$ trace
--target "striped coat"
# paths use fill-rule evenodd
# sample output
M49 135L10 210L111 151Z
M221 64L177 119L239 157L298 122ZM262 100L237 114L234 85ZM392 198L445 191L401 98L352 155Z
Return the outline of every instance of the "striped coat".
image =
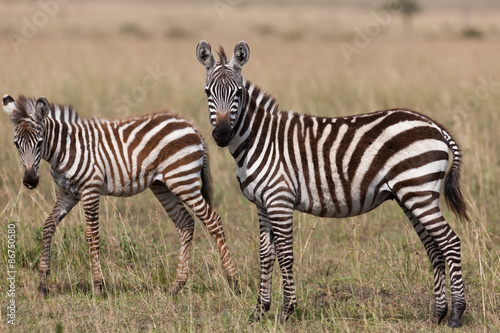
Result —
M94 119L82 119L71 106L50 104L42 97L37 100L20 96L17 101L7 95L3 98L4 111L8 113L15 127L15 144L19 151L25 172L23 184L31 189L38 185L38 168L42 158L51 165L51 174L58 188L57 202L44 224L42 254L39 269L40 276L39 293L45 296L48 291L46 283L49 270L51 241L57 225L80 200L84 208L86 223L86 236L93 260L94 288L97 294L102 293L103 281L99 255L99 228L98 219L99 199L100 195L132 196L150 188L173 221L180 236L181 244L176 280L172 288L174 294L178 292L186 282L189 257L195 223L186 208L187 206L207 227L217 244L227 276L232 284L237 285L237 275L227 247L220 217L211 207L212 190L207 148L200 134L189 121L167 111L118 120Z
M333 217L355 216L370 211L386 200L396 200L410 220L423 243L434 267L435 291L435 307L433 322L439 322L447 315L445 261L450 268L452 304L449 326L456 327L461 326L461 316L465 308L460 253L460 240L447 223L439 208L440 191L443 184L445 198L451 209L460 217L469 219L459 184L461 153L458 146L446 129L428 117L410 110L395 109L341 118L318 117L281 110L273 97L241 76L241 68L249 59L249 48L245 42L237 43L231 61L226 58L223 48L219 51L220 59L217 63L207 42L201 41L197 48L198 59L207 69L207 79L205 87L215 142L222 147L227 146L237 165L237 177L244 196L255 204L259 214L261 280L257 307L250 321L258 321L271 304L271 275L274 262L278 260L282 272L284 296L281 320L285 321L294 310L296 302L293 268L293 211L297 210L318 216ZM450 170L446 173L450 151L453 156Z

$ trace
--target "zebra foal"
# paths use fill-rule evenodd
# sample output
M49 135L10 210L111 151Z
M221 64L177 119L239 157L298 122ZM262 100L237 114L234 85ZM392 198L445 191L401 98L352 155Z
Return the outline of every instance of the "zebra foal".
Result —
M170 290L173 295L177 294L187 281L189 259L195 223L186 206L203 222L216 242L229 283L237 289L237 273L228 250L220 217L211 207L212 188L207 149L201 136L190 122L172 113L165 111L118 120L92 119L82 119L70 105L50 104L43 96L37 100L20 96L16 102L9 94L3 97L3 107L14 125L14 142L19 152L24 169L23 184L30 189L36 188L39 182L38 169L42 158L51 165L51 174L58 189L57 200L51 213L44 223L42 253L39 268L39 295L44 296L48 293L47 280L50 270L50 256L51 242L57 226L78 202L82 202L86 223L86 239L90 249L93 267L93 284L96 295L101 295L104 281L99 258L99 225L98 221L99 199L101 195L132 196L150 188L174 223L180 237L180 250L175 281Z
M439 323L447 314L445 262L449 266L452 308L448 323L452 327L460 327L462 314L466 307L462 277L460 253L460 240L445 220L439 208L440 189L444 181L444 194L447 204L459 218L469 219L459 184L461 162L461 151L445 128L426 116L410 110L395 109L341 118L318 117L290 112L280 111L276 99L241 76L241 68L249 59L249 47L244 41L237 43L231 61L227 58L221 46L219 53L220 59L216 61L207 42L202 40L197 47L197 56L200 63L205 66L207 75L205 90L207 97L210 121L214 127L212 135L219 146L228 148L237 163L237 177L243 195L257 206L260 229L260 255L261 277L257 307L250 318L251 322L258 322L271 305L271 286L273 265L277 258L282 274L284 297L280 318L283 323L292 313L297 305L293 271L293 211L297 210L322 217L348 217L368 212L387 200L394 199L410 220L426 250L434 269L434 284L435 302L433 322ZM446 174L450 150L454 154L450 169Z

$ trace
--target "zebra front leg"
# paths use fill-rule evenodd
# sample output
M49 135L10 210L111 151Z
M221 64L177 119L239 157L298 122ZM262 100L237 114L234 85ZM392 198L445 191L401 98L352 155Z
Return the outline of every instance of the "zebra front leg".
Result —
M45 221L43 229L43 234L42 253L39 266L39 283L38 292L40 296L46 296L48 292L47 283L47 279L50 272L50 260L51 242L56 229L58 225L62 220L78 202L79 200L59 189L57 196L57 200L51 213Z
M293 314L297 303L296 299L294 279L293 268L294 257L293 252L293 203L288 203L288 205L281 201L280 204L272 207L268 207L268 212L271 222L275 239L275 245L278 262L282 273L284 298L283 299L283 306L280 313L280 322L283 323Z
M259 294L256 308L248 321L252 324L260 321L264 313L270 309L271 303L272 272L276 256L274 237L271 224L267 213L264 209L258 208L259 223L260 229L260 258L261 278L259 290Z
M82 203L84 211L86 223L86 239L91 254L93 270L93 286L95 295L100 296L103 291L103 278L99 254L100 247L99 240L99 221L98 217L99 211L99 188L90 188L83 191L82 196Z
M177 295L187 282L188 274L189 261L195 224L193 219L179 199L172 193L168 189L164 184L154 184L151 189L155 196L160 202L167 213L174 223L180 237L180 249L175 281L170 289L170 293L174 296Z
M446 285L445 262L444 257L438 245L417 218L397 199L398 203L403 210L405 214L409 219L423 244L433 267L434 275L434 286L435 300L434 311L432 319L432 323L439 324L448 312L448 306L446 296Z

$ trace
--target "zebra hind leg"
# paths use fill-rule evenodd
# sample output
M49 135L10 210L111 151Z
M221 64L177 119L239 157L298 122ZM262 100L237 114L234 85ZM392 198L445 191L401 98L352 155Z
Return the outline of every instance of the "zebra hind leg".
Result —
M238 294L240 293L238 279L238 274L233 262L226 242L225 235L220 217L210 206L200 193L201 186L198 182L198 190L190 192L183 191L182 187L175 183L175 180L170 180L165 183L171 192L179 198L200 220L206 227L210 234L214 239L218 249L219 253L225 272L226 278L231 289ZM195 186L191 186L191 188L196 188Z
M173 194L172 194L164 184L159 184L155 183L151 188L152 191L174 223L180 238L180 249L175 281L169 291L172 296L177 295L182 289L187 282L189 262L193 236L195 225L193 219L179 199Z
M236 294L240 294L238 274L231 257L227 244L220 216L208 204L204 199L201 205L192 208L193 211L204 224L209 232L215 240L224 269L227 281L229 286Z
M439 192L435 191L422 191L418 192L410 192L398 198L402 203L420 222L430 236L438 246L449 268L451 291L451 297L452 309L447 325L453 328L457 328L462 326L461 317L466 307L466 303L464 295L463 281L462 277L460 249L461 244L459 238L446 221L439 208ZM443 315L438 313L438 318Z
M443 255L437 244L417 218L397 199L399 205L403 210L405 214L409 219L423 244L433 267L434 273L434 286L435 300L434 311L432 319L432 323L439 324L448 313L448 306L446 296L446 285L445 262Z

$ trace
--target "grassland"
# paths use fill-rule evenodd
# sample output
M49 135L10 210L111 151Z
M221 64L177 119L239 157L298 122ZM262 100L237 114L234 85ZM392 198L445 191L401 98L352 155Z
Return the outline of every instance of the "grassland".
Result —
M94 298L91 291L91 263L85 239L82 207L75 208L61 224L53 242L49 297L41 300L37 294L41 228L54 203L56 190L45 163L40 167L41 183L33 192L21 187L22 167L12 140L12 126L6 114L0 115L0 265L1 307L0 331L85 331L102 332L117 331L204 332L226 331L345 332L445 332L451 329L430 324L433 302L432 269L418 237L396 204L390 201L369 214L350 219L322 219L296 213L294 235L295 267L299 305L296 315L281 327L276 321L282 295L280 271L275 267L272 309L262 324L252 328L246 322L255 304L259 284L258 227L255 209L241 195L235 177L235 164L227 150L217 148L213 142L204 93L205 70L197 62L194 50L200 38L229 50L242 38L251 46L251 56L243 75L275 95L283 108L327 116L340 116L394 107L407 107L428 114L447 127L461 145L464 155L463 188L474 221L468 223L460 222L445 209L446 216L462 241L464 277L468 307L463 318L463 332L500 332L500 135L498 130L500 97L500 11L471 8L467 14L449 7L421 12L414 20L411 36L402 32L401 19L395 12L383 21L375 19L380 7L339 7L322 3L315 5L255 4L238 1L218 12L213 3L113 2L69 2L58 7L44 25L39 2L0 2L0 93L47 97L50 101L73 104L83 116L122 117L169 107L195 121L210 145L216 209L222 216L228 243L240 274L242 294L234 295L223 278L223 272L211 238L203 226L197 222L188 284L175 299L165 293L174 278L179 241L173 225L149 191L131 199L102 198L100 212L103 268L106 284L106 297ZM16 225L16 327L7 324L7 224ZM22 36L24 22L39 23L35 33L20 44L12 44L12 32ZM147 90L143 81L154 72L157 85ZM465 26L481 31L475 38L464 38ZM368 41L362 44L356 32L372 29ZM342 43L358 48L346 59Z

